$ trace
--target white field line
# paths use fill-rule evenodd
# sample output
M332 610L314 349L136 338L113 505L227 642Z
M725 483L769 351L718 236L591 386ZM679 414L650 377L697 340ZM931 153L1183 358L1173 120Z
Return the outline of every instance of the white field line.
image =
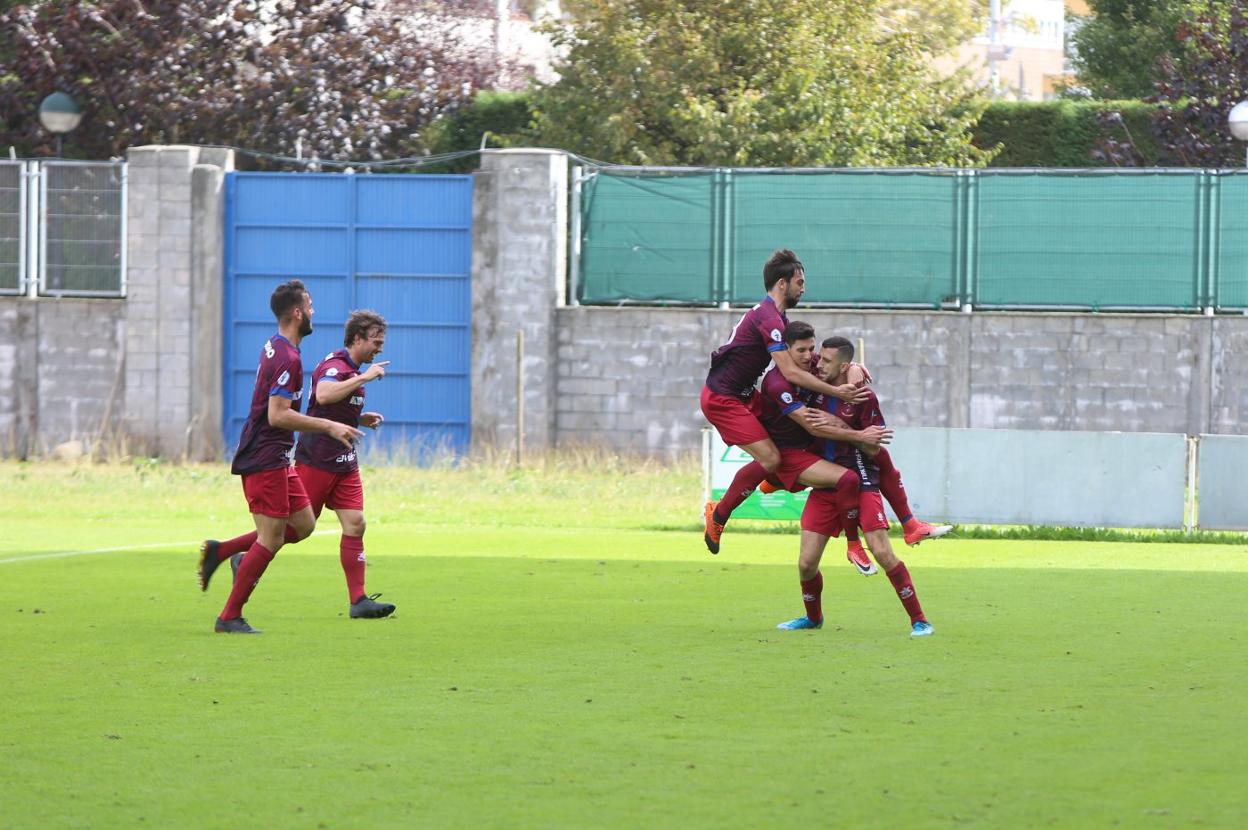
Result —
M104 548L52 552L5 558L0 558L0 565L20 562L97 555L118 552L122 552L171 547L185 547L198 546L203 540L195 541L177 541ZM338 529L314 531L311 535L315 536L341 532Z

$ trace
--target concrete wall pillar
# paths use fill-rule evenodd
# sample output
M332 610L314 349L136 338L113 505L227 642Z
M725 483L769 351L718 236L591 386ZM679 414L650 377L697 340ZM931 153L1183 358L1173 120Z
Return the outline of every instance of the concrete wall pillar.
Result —
M568 159L562 152L531 149L485 150L474 186L472 401L473 439L476 444L512 446L517 431L517 330L524 331L524 440L526 448L541 449L554 444L557 333L555 326L556 309L564 304L567 248L567 205Z
M220 453L222 243L224 199L223 175L233 168L233 151L185 146L147 146L128 150L128 239L124 427L134 450L168 457L213 458Z

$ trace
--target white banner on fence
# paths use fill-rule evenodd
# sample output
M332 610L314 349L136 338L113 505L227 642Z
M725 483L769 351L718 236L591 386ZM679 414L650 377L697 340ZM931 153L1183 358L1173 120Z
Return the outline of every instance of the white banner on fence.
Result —
M1197 518L1199 528L1210 530L1248 530L1248 502L1245 498L1244 472L1248 467L1248 437L1225 435L1200 435L1199 440L1197 494Z
M1184 524L1187 440L1183 434L923 428L898 429L889 451L902 476L913 512L924 520L963 523L1113 527L1182 528ZM713 494L725 489L743 460L714 437L708 455L709 488ZM797 503L789 499L778 500L770 510L755 494L756 507L733 517L793 519Z

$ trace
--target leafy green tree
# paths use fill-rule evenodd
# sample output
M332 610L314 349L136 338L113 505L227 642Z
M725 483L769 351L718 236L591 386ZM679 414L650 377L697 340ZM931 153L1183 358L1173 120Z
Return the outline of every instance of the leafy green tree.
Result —
M1088 0L1092 14L1079 23L1071 39L1074 54L1072 59L1080 85L1097 98L1143 98L1154 94L1154 85L1161 76L1160 60L1166 56L1182 65L1194 58L1184 35L1184 20L1207 9L1221 16L1228 9L1228 0Z
M564 51L557 82L539 88L535 102L536 132L548 146L558 146L600 159L634 164L796 166L970 165L985 162L986 154L972 145L970 132L981 107L961 79L935 78L922 43L910 34L882 29L878 0L744 0L713 4L688 0L580 0L572 24L552 27L551 35Z

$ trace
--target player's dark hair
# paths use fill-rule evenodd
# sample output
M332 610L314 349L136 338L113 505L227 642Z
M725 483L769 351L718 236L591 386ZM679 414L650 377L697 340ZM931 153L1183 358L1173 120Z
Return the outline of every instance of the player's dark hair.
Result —
M788 346L802 340L811 339L815 338L815 332L812 326L806 322L794 320L787 323L784 333L784 341Z
M345 325L344 332L344 346L350 347L358 337L369 338L375 330L380 329L383 333L387 327L385 319L379 314L371 310L363 309L351 312Z
M831 336L822 341L821 347L825 349L836 349L843 360L850 361L854 358L855 350L853 344L846 338L839 336Z
M294 279L278 286L271 295L270 306L273 313L279 322L286 318L292 310L301 306L307 291L303 281Z
M788 249L780 249L775 251L765 264L763 269L764 287L769 292L780 279L792 279L799 271L805 271L802 263L794 252Z

